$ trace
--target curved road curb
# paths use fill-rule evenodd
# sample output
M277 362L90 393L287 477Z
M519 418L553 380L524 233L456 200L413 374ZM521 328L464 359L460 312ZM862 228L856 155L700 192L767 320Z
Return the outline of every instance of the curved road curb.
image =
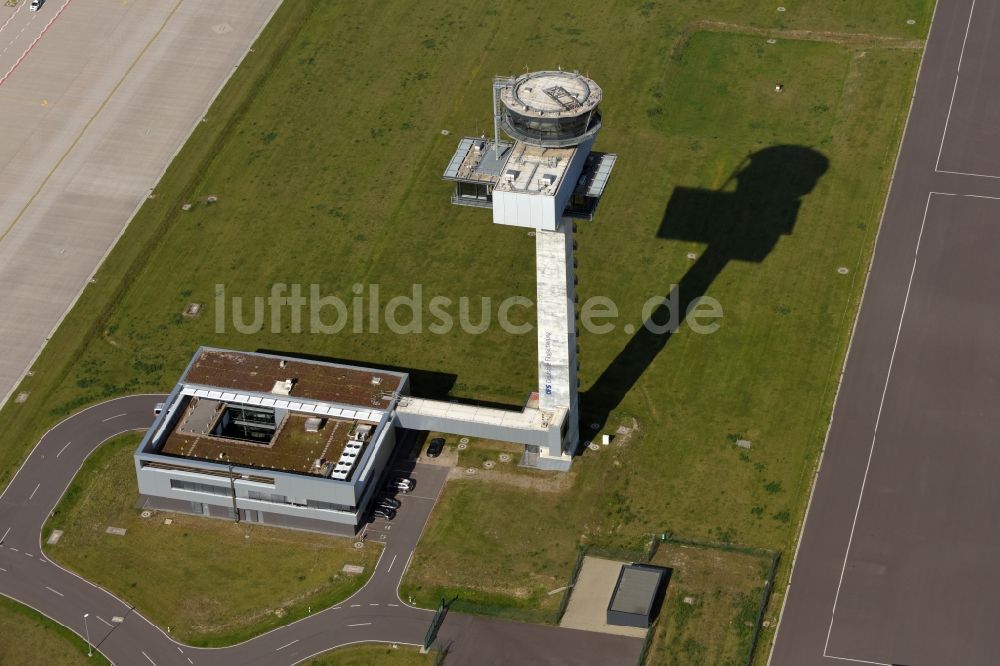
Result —
M291 664L336 647L361 642L422 643L432 612L404 605L397 596L398 586L434 502L407 503L400 513L407 520L397 523L368 581L349 598L337 605L234 646L222 648L195 648L178 643L119 597L48 560L41 551L41 528L90 454L111 437L150 426L154 404L163 400L163 395L138 395L114 399L87 408L52 427L37 444L0 497L0 594L31 607L84 638L83 613L90 613L90 637L96 647L114 663L189 666L193 664ZM107 621L116 616L126 618L117 626ZM443 474L436 489L444 484Z

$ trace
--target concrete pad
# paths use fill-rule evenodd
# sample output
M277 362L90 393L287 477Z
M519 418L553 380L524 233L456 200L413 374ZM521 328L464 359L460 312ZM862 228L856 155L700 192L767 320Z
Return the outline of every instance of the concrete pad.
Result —
M585 556L567 608L560 623L561 627L641 638L645 637L648 630L634 627L626 627L607 624L607 608L612 596L622 565L630 563Z
M156 182L271 16L281 0L150 0L128 3L75 0L50 0L37 12L28 12L24 0L14 7L0 6L0 111L7 124L0 136L0 284L5 285L0 295L0 402L5 402Z
M121 536L125 536L128 531L124 528L110 526L106 528L106 533L109 534Z
M64 532L61 530L54 530L50 535L47 540L47 544L52 545L57 544L61 538Z

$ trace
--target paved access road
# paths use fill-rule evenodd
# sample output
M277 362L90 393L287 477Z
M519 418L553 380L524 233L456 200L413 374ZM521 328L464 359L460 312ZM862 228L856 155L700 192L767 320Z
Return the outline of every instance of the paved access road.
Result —
M281 0L47 0L37 12L29 11L28 0L21 0L12 8L0 3L0 228L0 360L0 405L7 398L143 201L276 8Z
M770 661L775 666L829 666L849 663L918 666L985 666L1000 663L1000 524L996 518L1000 499L1000 336L1000 262L1000 4L981 0L938 3L832 422Z
M343 603L235 646L222 649L198 649L179 644L120 599L47 560L39 547L42 525L89 454L101 444L119 433L146 428L152 423L152 409L164 396L142 395L115 399L86 409L56 426L43 437L0 497L0 593L31 606L84 637L83 613L90 613L89 630L94 644L112 661L119 664L189 665L198 664L292 664L338 646L363 641L421 644L434 612L405 605L396 592L424 527L447 478L448 467L400 461L399 471L417 478L415 492L401 496L402 506L390 525L380 521L369 528L370 539L384 543L383 552L367 585ZM642 644L636 639L454 614L449 614L439 634L440 641L453 647L448 664L633 664Z

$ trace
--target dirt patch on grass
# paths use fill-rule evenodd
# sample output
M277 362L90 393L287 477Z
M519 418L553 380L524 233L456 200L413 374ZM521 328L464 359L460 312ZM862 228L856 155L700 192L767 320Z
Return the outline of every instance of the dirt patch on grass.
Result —
M492 469L476 468L476 474L468 474L464 467L454 467L449 472L448 479L462 479L475 482L498 484L519 488L550 493L560 493L570 488L572 484L572 473L553 472L549 473L541 471L518 468L510 469L496 467Z
M719 21L701 20L687 24L681 42L690 34L700 30L716 32L725 32L779 39L817 41L846 45L921 50L925 45L925 40L884 36L862 33L854 33L793 29L769 29Z

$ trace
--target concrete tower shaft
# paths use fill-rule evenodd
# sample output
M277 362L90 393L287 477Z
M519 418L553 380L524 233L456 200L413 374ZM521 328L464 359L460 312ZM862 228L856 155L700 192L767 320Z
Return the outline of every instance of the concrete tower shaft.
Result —
M550 451L548 458L575 454L579 440L578 379L573 224L572 220L564 218L559 229L554 231L540 230L536 232L537 322L538 377L539 410L552 413L562 408L567 414L560 451Z
M590 152L602 122L599 107L604 92L594 81L577 73L558 70L528 73L517 77L497 77L492 81L496 135L493 140L464 137L443 176L456 182L453 204L492 209L494 224L533 229L536 243L538 403L525 409L537 409L543 421L555 429L542 445L527 445L523 463L549 469L568 469L579 444L579 392L577 350L574 242L574 219L591 219L617 156ZM499 134L501 128L514 142L502 141Z

